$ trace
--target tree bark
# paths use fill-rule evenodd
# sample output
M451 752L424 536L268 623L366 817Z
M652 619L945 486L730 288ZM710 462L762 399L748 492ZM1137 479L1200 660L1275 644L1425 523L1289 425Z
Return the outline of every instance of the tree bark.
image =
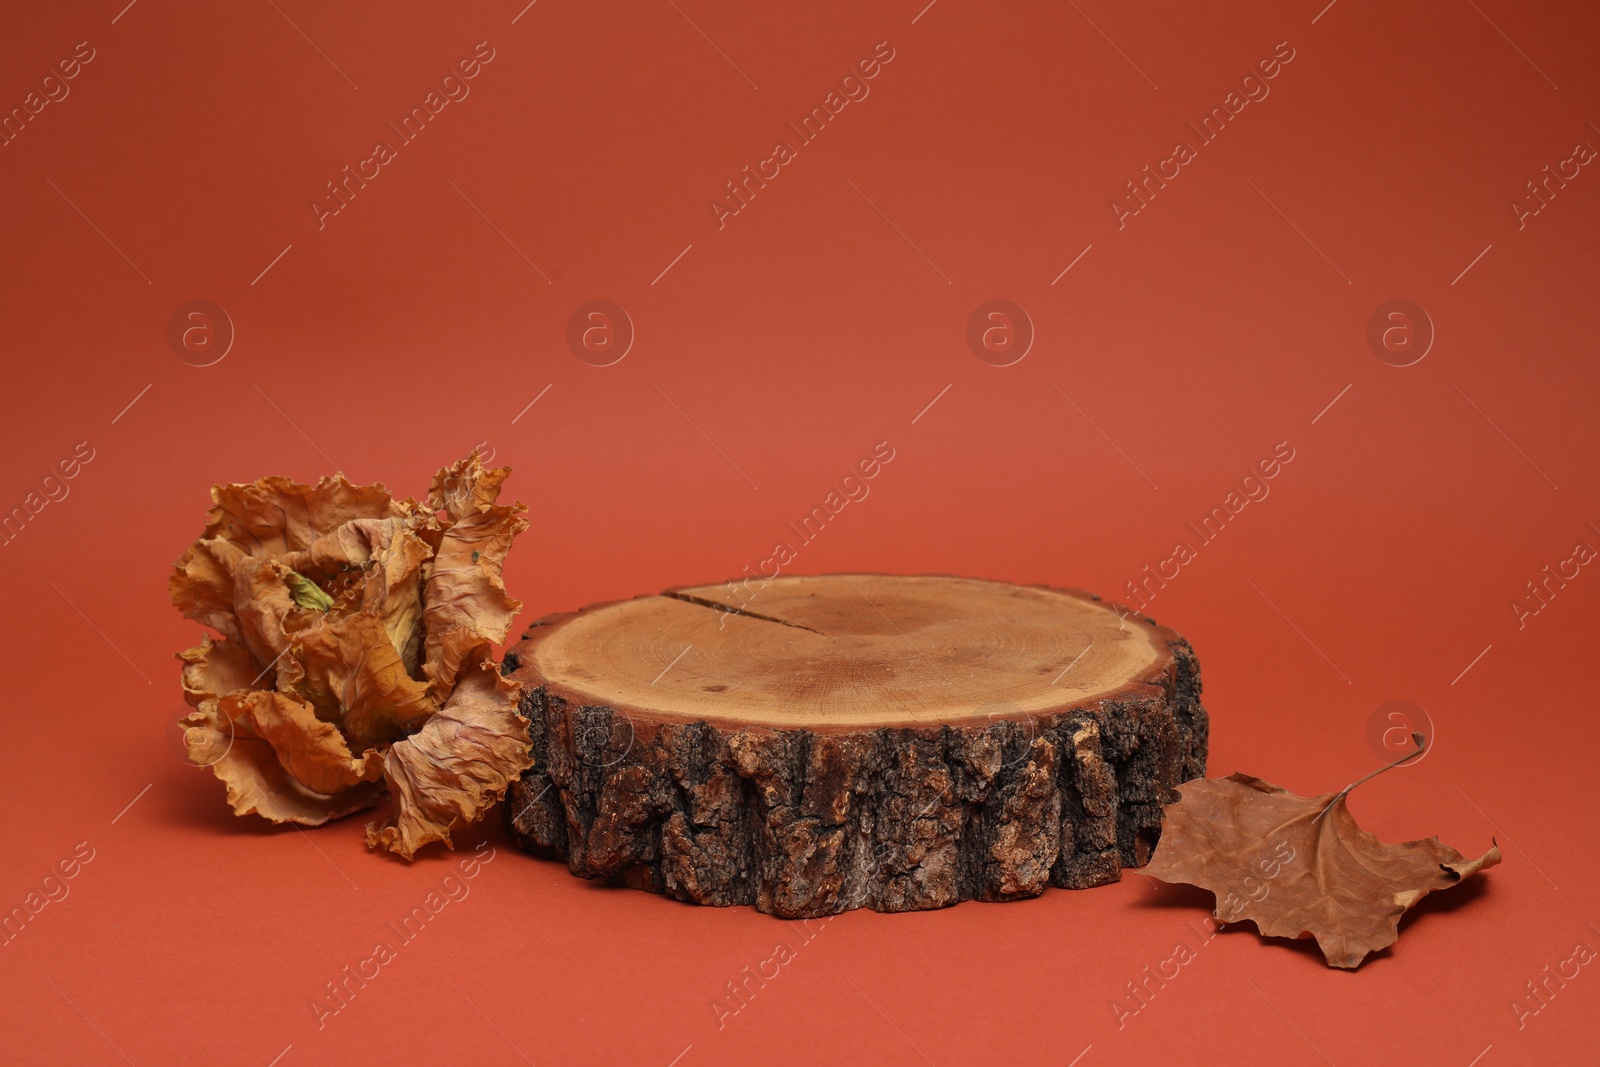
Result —
M574 873L711 905L749 904L783 918L815 917L859 907L898 911L1035 896L1049 886L1083 888L1119 880L1122 867L1143 865L1159 835L1162 805L1177 784L1205 774L1208 726L1195 653L1175 631L1084 592L936 576L832 575L680 589L540 619L506 656L506 669L522 682L535 766L512 786L504 809L517 844L539 856L565 860Z

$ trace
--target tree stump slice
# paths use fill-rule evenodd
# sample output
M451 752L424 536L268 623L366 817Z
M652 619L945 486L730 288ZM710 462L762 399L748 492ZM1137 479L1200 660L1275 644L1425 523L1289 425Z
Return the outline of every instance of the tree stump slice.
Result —
M573 873L708 905L747 904L784 918L816 917L859 907L899 911L1032 897L1050 886L1082 888L1118 881L1123 867L1144 864L1160 832L1162 807L1175 786L1205 772L1208 730L1197 661L1188 641L1155 621L1080 591L941 576L859 575L778 578L680 589L541 618L506 656L505 669L522 682L535 766L512 785L505 807L508 829L519 846L542 857L564 859Z

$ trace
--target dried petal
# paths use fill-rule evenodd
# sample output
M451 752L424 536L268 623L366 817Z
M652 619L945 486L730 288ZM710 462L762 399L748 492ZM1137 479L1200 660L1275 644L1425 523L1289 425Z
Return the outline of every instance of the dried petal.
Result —
M528 734L529 721L517 711L521 685L502 677L486 645L467 658L450 701L412 737L390 746L383 769L394 807L389 823L367 825L367 844L373 848L381 845L409 860L427 843L440 840L451 846L451 831L475 822L531 764Z
M268 665L275 664L288 646L289 640L285 629L295 628L290 620L308 614L295 601L287 582L289 570L277 561L244 556L237 560L234 597L237 623L246 644L261 663Z
M351 484L341 473L321 478L314 486L303 485L281 476L265 478L250 484L234 484L214 487L207 537L222 537L250 555L273 559L306 549L321 535L353 519L394 517L402 513L382 483L363 486Z
M265 673L259 663L246 647L233 640L214 641L205 635L200 644L178 654L178 658L183 662L182 683L186 699L191 705L199 706L206 697L221 697L235 690L255 688Z
M466 516L493 506L497 499L501 485L511 472L509 467L485 469L475 450L467 458L439 471L434 478L429 497L429 505L434 511L446 513L452 521L458 521Z
M190 761L209 767L226 786L228 802L236 815L255 813L273 821L317 825L371 806L382 796L382 785L374 779L382 772L377 752L353 758L334 728L318 720L308 706L270 691L258 691L210 701L187 717L185 737Z
M477 644L502 642L505 638L522 603L508 595L502 579L503 563L514 538L529 526L521 516L523 504L512 506L494 505L466 516L446 530L425 585L424 671L437 698L449 692L464 659Z
M223 540L202 538L194 543L176 563L169 581L169 594L172 602L184 616L211 627L226 637L238 639L241 635L236 618L234 594L234 572L237 560L242 554L237 547Z
M341 732L333 725L319 719L310 704L271 690L232 694L219 700L219 711L232 719L237 736L255 736L271 745L284 769L299 783L314 793L331 795L362 782L376 781L381 775L382 754L374 749L355 757Z
M298 670L286 670L283 681L315 707L323 719L339 722L354 740L371 745L398 740L416 729L438 709L425 684L410 678L380 619L372 612L357 612L300 633L294 652L285 659L296 662Z

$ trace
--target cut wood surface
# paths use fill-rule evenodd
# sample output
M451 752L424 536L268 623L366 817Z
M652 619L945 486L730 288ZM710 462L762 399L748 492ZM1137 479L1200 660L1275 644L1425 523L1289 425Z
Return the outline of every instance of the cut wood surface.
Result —
M574 872L705 904L749 904L784 917L816 916L863 906L893 911L1032 896L1051 885L1080 888L1118 880L1122 866L1144 863L1160 829L1161 804L1176 784L1204 774L1207 732L1195 656L1184 638L1151 620L1077 591L939 576L860 575L796 577L679 589L541 619L505 659L522 683L535 765L512 789L505 808L509 829L520 845L542 856L565 859Z

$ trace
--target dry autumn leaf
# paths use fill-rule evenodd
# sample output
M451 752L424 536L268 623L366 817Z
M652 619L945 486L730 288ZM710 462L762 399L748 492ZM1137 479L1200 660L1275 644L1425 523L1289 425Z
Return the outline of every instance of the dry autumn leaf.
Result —
M175 607L221 634L181 653L184 695L196 710L184 720L188 756L223 780L234 813L314 826L372 806L389 794L394 812L387 823L368 825L368 842L410 858L430 840L450 844L450 832L476 820L531 763L517 684L501 678L492 655L521 605L506 593L500 574L512 540L527 527L523 506L496 503L509 468L485 469L476 454L437 473L427 503L394 500L382 485L356 486L337 474L309 487L281 477L212 488L213 505L204 533L176 564L169 586Z
M1452 887L1468 876L1502 861L1498 846L1473 861L1434 838L1387 845L1358 825L1345 803L1349 792L1372 774L1338 792L1306 798L1250 775L1234 774L1223 778L1194 780L1178 787L1179 800L1165 807L1161 839L1144 873L1166 882L1192 884L1212 891L1218 898L1214 916L1224 922L1252 920L1263 935L1290 938L1315 937L1330 967L1355 969L1368 954L1396 942L1401 915L1429 892ZM1419 749L1380 771L1420 756L1425 741L1414 734Z

